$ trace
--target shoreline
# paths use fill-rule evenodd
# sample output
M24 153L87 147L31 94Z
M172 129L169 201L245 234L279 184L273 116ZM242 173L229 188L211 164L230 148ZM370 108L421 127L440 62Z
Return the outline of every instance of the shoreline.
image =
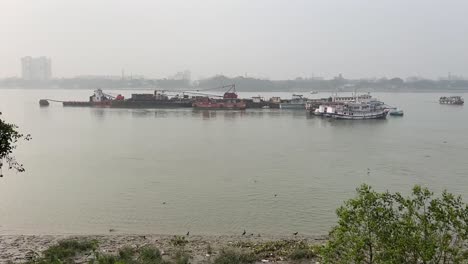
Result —
M151 245L161 250L164 255L169 255L178 249L173 243L174 235L142 234L105 234L99 235L0 235L0 263L5 263L9 261L16 263L24 262L30 259L34 256L38 256L42 252L59 241L68 239L79 240L94 240L98 241L98 253L116 255L120 248L126 247L139 248L147 245ZM239 236L241 235L201 235L177 236L185 238L187 242L183 247L191 256L191 263L207 263L223 249L228 248L252 249L252 246L277 241L286 241L289 243L304 242L311 245L319 245L325 243L327 238L326 236L311 236L298 234L285 236L253 235ZM270 254L270 257L258 261L262 262L268 262L291 263L286 260L286 256ZM87 263L87 256L81 256L76 263ZM207 248L213 248L212 254L208 254Z

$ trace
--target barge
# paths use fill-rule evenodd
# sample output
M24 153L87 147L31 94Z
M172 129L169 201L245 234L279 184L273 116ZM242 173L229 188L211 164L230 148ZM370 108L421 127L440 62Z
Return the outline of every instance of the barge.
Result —
M186 95L169 98L163 91L154 90L154 93L142 94L132 94L130 99L126 99L121 95L113 96L105 93L100 89L96 89L91 97L90 95L89 101L61 101L51 100L49 101L61 102L64 107L98 107L121 108L177 108L192 107L193 100ZM44 102L45 100L48 104L48 99L40 99L40 106L48 106Z
M162 91L155 90L154 94L132 94L130 99L122 100L116 100L112 101L111 107L116 108L187 108L192 107L193 100L187 95L181 96L177 95L171 98Z

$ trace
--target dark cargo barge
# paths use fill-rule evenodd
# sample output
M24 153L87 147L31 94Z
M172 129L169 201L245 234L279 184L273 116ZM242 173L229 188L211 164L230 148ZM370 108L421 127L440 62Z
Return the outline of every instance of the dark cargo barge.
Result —
M192 107L193 100L185 95L182 97L177 96L170 99L164 92L159 91L155 91L154 94L132 94L130 99L126 99L120 94L115 97L105 93L100 89L96 89L91 97L90 95L89 101L63 101L62 104L67 107L98 107L121 108L182 108L186 107L187 108Z

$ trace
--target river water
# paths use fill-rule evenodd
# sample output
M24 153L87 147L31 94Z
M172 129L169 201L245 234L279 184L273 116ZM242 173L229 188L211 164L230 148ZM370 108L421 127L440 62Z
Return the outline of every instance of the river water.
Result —
M21 131L32 135L32 141L20 143L16 156L25 166L26 172L20 173L4 170L5 177L0 180L0 234L22 234L107 233L110 228L122 233L183 234L190 230L191 234L241 234L244 229L255 234L287 235L293 232L304 234L324 234L336 222L335 209L345 200L353 196L355 188L362 183L367 183L379 190L408 192L414 184L421 184L439 192L444 189L468 197L468 107L439 105L437 99L445 93L376 93L372 94L390 105L398 106L405 110L405 117L389 117L385 120L353 121L333 121L309 116L303 111L279 110L215 111L195 111L191 109L172 110L65 108L58 104L40 108L37 101L42 98L87 100L92 90L28 90L2 89L0 93L0 109L4 118L19 125ZM292 95L287 93L264 93L265 98L276 94L286 99ZM239 93L243 97L251 97L259 93ZM131 90L108 92L129 95ZM324 92L313 97L330 96Z

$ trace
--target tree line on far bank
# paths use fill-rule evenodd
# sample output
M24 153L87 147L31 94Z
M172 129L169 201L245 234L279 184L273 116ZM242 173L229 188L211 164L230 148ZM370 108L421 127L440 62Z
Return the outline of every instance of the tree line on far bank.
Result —
M419 78L408 78L404 80L400 77L368 79L346 79L340 76L331 79L298 77L294 79L286 80L274 80L241 76L234 77L230 77L223 75L218 75L211 77L197 80L164 78L158 79L140 77L136 78L102 77L90 77L58 78L44 81L26 80L19 78L12 78L0 79L0 87L15 88L42 88L87 89L94 89L98 88L107 89L113 89L130 88L139 89L143 88L150 89L179 90L177 91L209 89L231 84L235 84L238 91L267 92L301 92L318 91L329 92L344 91L351 92L355 90L364 91L404 91L457 90L464 91L468 90L468 80L460 79L448 79L434 80Z

